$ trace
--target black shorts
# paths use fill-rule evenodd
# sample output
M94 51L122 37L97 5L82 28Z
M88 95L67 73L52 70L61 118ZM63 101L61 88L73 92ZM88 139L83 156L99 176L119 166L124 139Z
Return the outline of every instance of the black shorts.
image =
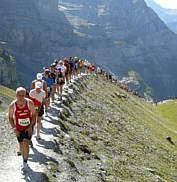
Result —
M39 117L42 117L44 113L44 104L42 102L40 110L38 114Z
M48 92L48 97L46 98L50 98L50 96L51 92Z
M59 87L60 86L65 84L66 83L62 80L58 82Z
M20 133L18 137L17 138L17 139L19 143L24 141L22 140L24 139L31 140L31 136L29 136L28 131L23 130L25 131L20 131Z

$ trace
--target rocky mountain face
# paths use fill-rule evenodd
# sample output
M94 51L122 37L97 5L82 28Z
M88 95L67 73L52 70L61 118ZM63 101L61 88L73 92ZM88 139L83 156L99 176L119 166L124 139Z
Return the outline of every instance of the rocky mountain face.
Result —
M149 7L151 7L158 15L167 25L173 32L177 33L177 9L170 9L164 8L159 5L152 0L145 0L145 1Z
M0 38L9 42L10 49L17 59L17 69L20 81L27 85L34 78L32 78L40 69L53 61L53 59L60 57L76 56L86 58L103 66L104 68L113 72L119 76L126 76L129 71L135 71L139 73L142 78L149 86L153 88L153 95L159 99L169 95L172 96L176 94L177 90L176 84L177 80L176 74L177 62L177 55L176 51L177 41L177 36L173 33L169 31L167 27L151 9L147 7L146 3L142 0L90 0L86 1L80 0L26 0L1 0L0 13L0 25L1 29L0 34Z
M177 80L176 79L177 57L176 59L177 54L175 48L177 44L177 36L169 30L166 26L153 11L152 9L147 7L146 3L142 0L102 0L88 1L86 2L82 0L63 0L59 2L59 9L64 12L70 23L74 26L75 32L79 33L83 36L90 38L91 44L88 45L90 50L95 47L92 54L97 62L105 66L118 75L122 75L127 74L127 71L137 71L149 86L153 88L153 94L159 98L162 98L168 95L174 95L177 90L176 86L174 86Z
M4 85L7 86L11 88L15 88L17 86L18 82L16 72L16 61L13 56L11 56L7 50L5 45L7 44L4 42L0 42L0 85Z
M1 0L0 13L0 25L1 29L0 34L0 39L8 42L10 50L15 56L17 60L17 69L19 78L21 82L25 85L29 84L35 74L45 65L51 64L54 58L59 58L59 56L66 56L70 55L73 56L76 54L81 55L77 47L78 41L79 43L77 36L74 35L72 31L72 27L61 12L58 11L58 0L29 0Z

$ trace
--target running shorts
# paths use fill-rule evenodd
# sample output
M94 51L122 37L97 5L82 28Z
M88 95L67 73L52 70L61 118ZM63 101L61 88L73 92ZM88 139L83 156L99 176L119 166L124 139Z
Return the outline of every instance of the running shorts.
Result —
M41 106L40 110L38 114L39 117L42 117L44 113L44 103L42 103Z
M33 136L29 136L28 131L27 131L23 130L25 131L20 131L20 133L18 137L17 138L17 139L19 143L24 141L22 140L24 139L31 140L31 137Z

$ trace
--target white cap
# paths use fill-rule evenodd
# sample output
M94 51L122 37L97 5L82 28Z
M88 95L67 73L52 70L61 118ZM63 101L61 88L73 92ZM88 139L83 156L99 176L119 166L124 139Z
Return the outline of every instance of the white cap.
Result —
M37 80L42 80L42 76L43 78L42 73L38 73L37 76Z
M42 88L42 83L40 82L36 82L35 84L35 88Z

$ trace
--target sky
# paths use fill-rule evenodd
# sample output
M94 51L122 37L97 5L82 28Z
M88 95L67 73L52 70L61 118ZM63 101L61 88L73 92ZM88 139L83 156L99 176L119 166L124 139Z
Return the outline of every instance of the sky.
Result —
M177 0L154 0L154 1L162 6L162 7L167 8L173 9L177 9Z

